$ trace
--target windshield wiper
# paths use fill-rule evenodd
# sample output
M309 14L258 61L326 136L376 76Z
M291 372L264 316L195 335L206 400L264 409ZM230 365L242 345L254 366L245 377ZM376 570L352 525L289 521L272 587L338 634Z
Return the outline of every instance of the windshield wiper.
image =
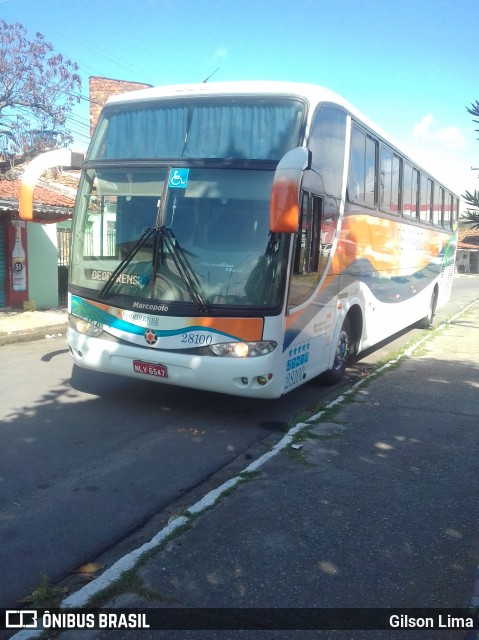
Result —
M173 232L170 228L163 225L158 229L159 233L172 257L174 263L179 274L187 288L190 294L197 302L202 312L207 312L208 308L201 292L201 285L183 250L180 245Z
M201 286L199 281L193 269L188 261L175 236L171 229L165 226L160 227L146 228L127 254L111 274L100 291L98 297L99 301L105 298L115 283L118 277L126 268L138 253L152 237L154 237L153 266L155 274L157 271L157 265L159 252L157 241L158 237L162 239L167 249L170 253L177 270L187 289L191 296L198 304L201 311L206 312L207 308L204 298L200 292Z
M122 261L117 266L103 286L99 293L98 299L101 300L106 297L106 296L116 281L118 277L152 236L159 231L155 228L146 228Z

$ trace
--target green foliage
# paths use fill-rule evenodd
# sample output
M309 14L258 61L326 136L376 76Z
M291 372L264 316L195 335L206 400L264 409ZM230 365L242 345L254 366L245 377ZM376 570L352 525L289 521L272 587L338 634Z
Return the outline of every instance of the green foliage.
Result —
M472 207L467 209L463 217L466 223L472 225L471 229L479 229L479 191L475 189L474 193L466 191L463 197L466 203Z
M479 101L475 101L477 102L471 104L471 107L466 107L467 111L472 115L476 117L479 117ZM479 124L479 120L473 119L475 123ZM477 132L479 132L479 129L476 129Z
M472 225L472 229L479 229L479 191L475 189L474 194L468 191L462 196L466 203L473 208L468 208L463 217L466 223ZM474 102L470 107L466 107L467 111L474 117L472 122L479 124L479 113L479 101ZM479 128L474 131L479 132Z

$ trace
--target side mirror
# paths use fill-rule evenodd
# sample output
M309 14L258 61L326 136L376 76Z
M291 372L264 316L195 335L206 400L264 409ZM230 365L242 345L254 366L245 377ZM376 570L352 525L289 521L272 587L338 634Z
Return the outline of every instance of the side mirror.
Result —
M299 227L300 209L300 191L304 171L311 166L311 153L306 147L297 147L287 152L279 162L274 175L270 207L270 230L275 233L296 233Z
M33 208L33 192L36 184L41 175L48 169L56 167L60 167L72 169L79 169L83 166L84 158L84 154L66 149L59 149L44 153L36 157L27 165L21 181L19 200L19 217L23 220L37 222L57 222L57 219L41 219L35 215Z

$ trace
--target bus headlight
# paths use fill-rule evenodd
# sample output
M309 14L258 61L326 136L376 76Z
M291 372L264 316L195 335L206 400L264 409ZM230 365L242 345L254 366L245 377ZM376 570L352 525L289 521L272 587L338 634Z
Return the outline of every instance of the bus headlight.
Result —
M210 345L209 346L210 351L217 356L241 358L261 356L271 353L276 347L277 343L273 341L259 341L257 342L242 342L222 343Z
M84 335L91 337L95 337L101 334L103 330L101 326L96 325L89 322L76 316L70 314L68 322L70 328Z

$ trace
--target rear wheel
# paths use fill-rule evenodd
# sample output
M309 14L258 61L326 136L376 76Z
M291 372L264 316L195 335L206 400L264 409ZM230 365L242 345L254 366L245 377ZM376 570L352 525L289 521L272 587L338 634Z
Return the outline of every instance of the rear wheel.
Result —
M437 290L435 289L431 297L430 303L427 315L418 322L417 324L418 328L427 329L431 328L436 310L437 302Z
M349 362L353 346L353 342L349 320L346 316L341 329L336 346L335 358L332 368L322 374L321 379L324 384L331 385L337 384L342 379Z

